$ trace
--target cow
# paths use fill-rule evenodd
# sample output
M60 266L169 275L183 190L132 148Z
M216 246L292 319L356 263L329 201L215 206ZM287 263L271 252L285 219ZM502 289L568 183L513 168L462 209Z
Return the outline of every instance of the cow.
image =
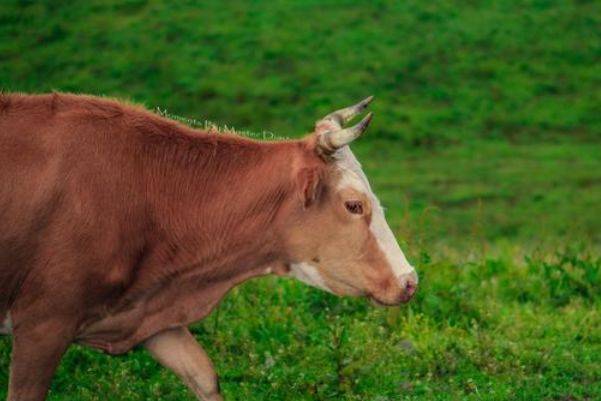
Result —
M298 140L257 141L239 135L194 129L139 106L108 98L60 93L37 95L0 93L0 332L13 335L8 401L43 401L58 363L71 342L82 344L113 354L122 354L141 344L158 362L174 372L200 400L222 400L213 364L187 328L191 323L204 319L231 288L250 278L271 274L291 277L337 295L366 296L381 305L397 305L408 301L417 290L417 274L405 257L385 219L384 213L349 145L365 131L373 116L370 112L356 125L345 128L347 123L366 109L372 97L318 119L313 132Z

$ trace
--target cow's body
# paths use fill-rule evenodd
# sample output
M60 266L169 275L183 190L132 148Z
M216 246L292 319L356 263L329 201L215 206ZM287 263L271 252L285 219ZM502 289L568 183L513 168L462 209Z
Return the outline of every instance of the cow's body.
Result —
M192 349L209 368L200 348L196 349L186 333L176 331L205 317L231 287L253 276L290 270L290 248L286 231L299 207L297 171L317 167L321 162L306 141L255 142L236 136L196 131L137 107L110 100L81 96L56 94L35 96L0 94L0 333L14 333L14 360L23 359L11 369L11 400L42 400L45 390L34 390L46 386L50 378L42 377L33 390L23 388L29 385L24 372L46 366L55 366L69 343L75 341L113 353L122 353L145 341L155 357L187 379L170 358L179 346L185 356ZM57 348L45 360L32 356L31 347ZM199 390L198 397L217 400Z
M286 182L277 180L277 175L285 176L295 144L283 142L270 144L269 149L238 137L203 135L137 108L123 106L112 101L61 95L5 98L0 123L0 183L0 219L3 225L0 235L0 316L5 316L10 308L14 316L47 293L53 309L77 318L77 340L113 353L124 352L156 332L200 320L235 283L262 272L277 258L277 213L285 204ZM240 182L252 184L252 191L245 191Z

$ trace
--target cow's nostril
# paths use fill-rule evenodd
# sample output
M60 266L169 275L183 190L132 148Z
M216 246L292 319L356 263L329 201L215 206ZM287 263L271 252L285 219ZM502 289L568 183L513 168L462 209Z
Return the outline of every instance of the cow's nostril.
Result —
M415 282L410 280L406 282L405 291L408 296L412 296L415 292L417 288L417 286Z
M401 294L401 300L406 303L415 293L417 289L417 276L415 272L411 272L400 277L401 283L400 287L402 291Z

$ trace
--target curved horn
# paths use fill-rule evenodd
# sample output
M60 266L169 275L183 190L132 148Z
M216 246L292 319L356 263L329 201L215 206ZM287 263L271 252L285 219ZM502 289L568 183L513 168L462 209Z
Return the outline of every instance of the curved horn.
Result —
M364 111L373 99L373 96L369 96L358 103L354 105L335 111L329 114L317 122L317 125L323 121L330 121L336 123L340 126L347 122Z
M371 111L357 124L351 127L334 131L325 132L318 136L318 146L324 153L329 154L357 139L368 127L371 121L373 114Z

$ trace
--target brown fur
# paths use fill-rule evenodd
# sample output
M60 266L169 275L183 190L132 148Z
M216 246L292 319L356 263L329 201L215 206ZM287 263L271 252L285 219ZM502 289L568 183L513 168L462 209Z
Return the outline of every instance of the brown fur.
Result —
M202 133L157 116L138 107L125 105L111 100L80 96L54 94L38 96L2 95L0 126L0 151L3 156L0 168L0 218L8 229L0 230L0 288L0 315L11 309L15 325L19 323L21 310L27 310L47 294L55 305L41 309L40 314L65 312L77 316L79 340L112 352L123 352L160 329L189 323L203 317L238 276L245 279L246 274L233 270L241 266L260 268L278 259L277 216L283 208L290 207L291 181L290 156L300 158L309 153L297 142L260 143L234 136ZM173 304L174 293L185 302ZM249 244L250 237L260 239Z
M0 94L0 317L12 315L14 342L9 400L42 400L53 371L69 343L76 341L113 353L121 353L165 330L184 327L205 317L231 287L251 277L265 274L266 269L285 274L291 261L314 259L334 292L357 294L381 292L394 303L400 291L390 284L390 269L367 230L369 213L361 220L349 220L338 194L331 190L337 172L317 154L313 137L296 141L258 142L238 136L197 131L136 106L109 99L56 93L48 95ZM323 250L323 242L331 239L333 247ZM40 372L32 385L30 372ZM330 262L335 270L320 267ZM365 275L357 269L372 268Z

